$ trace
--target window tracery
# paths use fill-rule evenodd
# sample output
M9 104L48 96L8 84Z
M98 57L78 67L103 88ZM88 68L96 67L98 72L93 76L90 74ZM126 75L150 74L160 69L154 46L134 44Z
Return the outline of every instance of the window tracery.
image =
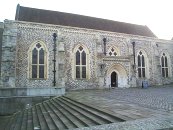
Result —
M161 58L161 65L162 73L162 77L168 77L168 59L166 55L165 54L164 52Z
M30 50L30 55L29 53L30 57L31 57L29 63L30 61L30 67L29 65L30 71L30 78L33 79L45 79L46 77L46 71L47 73L46 68L47 70L46 64L47 54L45 46L42 43L38 42L35 44L34 44Z
M111 47L108 51L107 55L110 56L118 56L119 55L118 51L115 47Z
M76 72L76 79L86 79L87 77L87 56L86 52L82 46L80 46L77 50L75 54L76 56L76 62L75 66Z
M144 71L146 71L145 58L141 50L138 54L138 77L143 78L147 77L146 76L146 72Z

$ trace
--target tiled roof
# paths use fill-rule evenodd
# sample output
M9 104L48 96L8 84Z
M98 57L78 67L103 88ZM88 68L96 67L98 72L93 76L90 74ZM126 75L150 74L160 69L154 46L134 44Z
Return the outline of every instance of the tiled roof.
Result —
M18 5L17 7L15 20L22 21L34 22L41 23L51 24L58 25L69 26L83 28L93 29L106 31L122 33L129 34L145 36L150 37L156 37L152 31L146 26L133 24L120 22L109 20L98 18L91 17L74 14L60 12L56 11L52 11L39 9L25 7Z

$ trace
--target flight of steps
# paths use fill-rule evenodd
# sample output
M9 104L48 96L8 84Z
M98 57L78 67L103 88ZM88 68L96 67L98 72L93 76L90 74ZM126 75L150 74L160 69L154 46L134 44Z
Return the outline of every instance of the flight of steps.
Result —
M38 104L32 107L33 108L26 109L20 112L15 113L9 121L7 125L6 129L21 130L45 130L72 129L76 128L87 127L104 124L108 124L116 122L120 122L125 121L108 113L103 111L87 105L68 98L69 97L61 96L63 97L59 97L53 98Z

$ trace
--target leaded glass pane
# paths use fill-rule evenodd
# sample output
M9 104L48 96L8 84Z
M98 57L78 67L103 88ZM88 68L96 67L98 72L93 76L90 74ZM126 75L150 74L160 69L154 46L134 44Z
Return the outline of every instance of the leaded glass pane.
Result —
M164 67L163 69L162 67L162 77L165 77Z
M35 47L32 51L32 64L37 64L38 52L36 48Z
M80 65L80 52L78 50L76 53L76 65Z
M142 55L142 52L140 50L139 54Z
M114 53L115 57L117 54L115 51Z
M142 77L145 77L145 68L142 68Z
M161 59L162 67L164 67L164 57L162 55Z
M37 78L37 65L32 65L32 78Z
M168 67L167 61L167 57L165 57L165 67Z
M82 45L81 47L80 45L79 50L82 51L83 49Z
M86 78L86 67L82 67L82 78Z
M145 62L143 54L142 57L142 67L145 67Z
M44 52L43 47L39 52L39 64L44 64Z
M41 46L39 42L36 46L38 48L42 47Z
M80 67L78 66L76 66L76 78L80 78Z
M44 78L44 65L40 65L39 68L39 78Z
M138 68L138 76L141 77L141 68Z
M84 50L82 53L82 65L86 65L86 54Z
M138 67L142 66L141 65L141 59L139 54L138 56Z
M166 68L166 77L168 77L168 68Z

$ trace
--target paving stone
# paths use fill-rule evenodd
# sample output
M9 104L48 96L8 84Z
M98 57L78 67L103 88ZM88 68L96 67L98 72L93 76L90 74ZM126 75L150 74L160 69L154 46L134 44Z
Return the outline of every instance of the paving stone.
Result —
M36 125L40 126L42 130L55 129L55 127L63 129L75 129L79 126L78 130L115 130L144 130L169 129L173 128L173 113L172 109L173 97L173 86L165 86L163 87L151 87L147 89L134 88L122 89L118 88L109 90L89 90L73 91L69 92L63 97L58 97L48 100L45 102L38 104L32 108L26 109L24 111L14 115L14 119L17 121L11 121L9 128L13 128L17 130L21 128L26 129L24 128L32 129ZM112 123L108 124L106 119L110 120L111 118L112 122L119 122L117 123ZM118 119L122 119L115 121L112 120L112 115ZM111 117L106 117L105 113L106 113ZM102 122L100 118L104 118ZM96 122L100 119L100 123ZM31 125L32 121L34 123ZM103 124L105 125L98 125Z

